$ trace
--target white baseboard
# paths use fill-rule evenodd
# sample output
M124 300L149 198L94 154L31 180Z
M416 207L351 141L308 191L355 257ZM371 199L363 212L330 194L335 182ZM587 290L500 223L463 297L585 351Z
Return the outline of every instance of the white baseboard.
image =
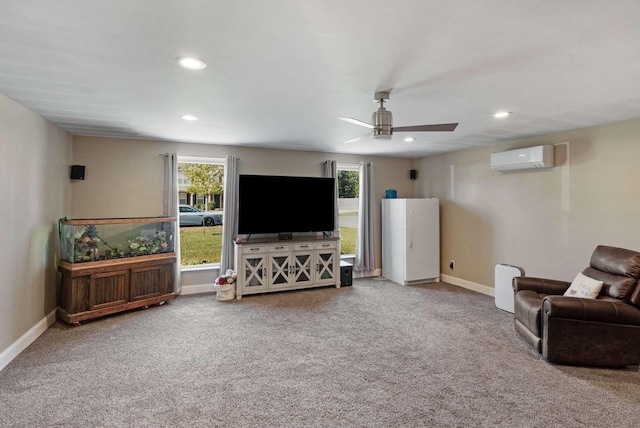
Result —
M216 291L213 284L196 284L194 285L183 285L181 289L180 295L186 295L206 293L215 293ZM381 275L381 269L375 269L373 275L364 274L353 271L352 274L354 279L355 278L376 277Z
M441 274L441 280L448 283L483 294L491 296L495 296L495 288L491 287L481 284L476 283L451 276L443 274Z
M373 275L371 275L364 273L356 272L354 269L352 272L352 277L355 278L364 278L377 277L381 276L381 269L375 269L373 273Z
M183 285L181 289L180 295L186 295L206 293L212 293L216 292L213 284L197 284L195 285Z
M0 353L0 370L7 366L10 362L47 330L50 326L54 324L56 320L56 309L54 309L25 333L16 341L6 349Z

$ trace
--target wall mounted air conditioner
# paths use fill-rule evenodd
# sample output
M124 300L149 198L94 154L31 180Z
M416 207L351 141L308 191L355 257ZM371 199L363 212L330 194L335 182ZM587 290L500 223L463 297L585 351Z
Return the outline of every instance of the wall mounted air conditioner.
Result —
M501 152L491 153L491 166L492 170L501 171L508 171L534 169L549 168L554 167L554 153L552 145L541 145L532 147L524 148Z

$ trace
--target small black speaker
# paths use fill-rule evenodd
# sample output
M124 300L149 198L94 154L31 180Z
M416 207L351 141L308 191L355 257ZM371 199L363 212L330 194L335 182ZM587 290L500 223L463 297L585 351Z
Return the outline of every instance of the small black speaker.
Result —
M84 180L85 178L85 166L83 165L72 165L71 168L70 177L71 179Z
M410 179L415 180L417 177L417 170L413 169L411 169L410 172Z
M352 269L353 271L352 265L346 262L342 261L340 263L340 276L341 286L352 286Z

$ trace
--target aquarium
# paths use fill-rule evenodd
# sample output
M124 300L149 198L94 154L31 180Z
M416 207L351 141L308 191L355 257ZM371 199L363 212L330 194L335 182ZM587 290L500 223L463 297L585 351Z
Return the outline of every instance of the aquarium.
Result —
M153 217L149 218L93 219L59 219L60 255L61 260L71 263L79 263L135 257L174 252L176 223L176 217Z

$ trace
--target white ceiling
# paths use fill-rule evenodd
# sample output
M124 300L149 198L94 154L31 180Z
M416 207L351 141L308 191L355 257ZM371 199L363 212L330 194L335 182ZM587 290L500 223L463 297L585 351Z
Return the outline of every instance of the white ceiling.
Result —
M0 0L0 92L76 134L393 156L416 157L564 130L640 117L640 2L636 0L574 0L552 1L510 0L267 0ZM460 122L455 132L417 133L414 143L403 142L404 133L396 133L392 140L363 139L347 145L343 142L366 133L367 129L337 119L339 115L370 121L375 91L392 90L386 107L394 113L394 126ZM209 66L200 72L178 68L175 57L192 54L205 60ZM514 112L508 119L497 120L491 115L500 109ZM195 123L180 118L188 112L201 118Z

